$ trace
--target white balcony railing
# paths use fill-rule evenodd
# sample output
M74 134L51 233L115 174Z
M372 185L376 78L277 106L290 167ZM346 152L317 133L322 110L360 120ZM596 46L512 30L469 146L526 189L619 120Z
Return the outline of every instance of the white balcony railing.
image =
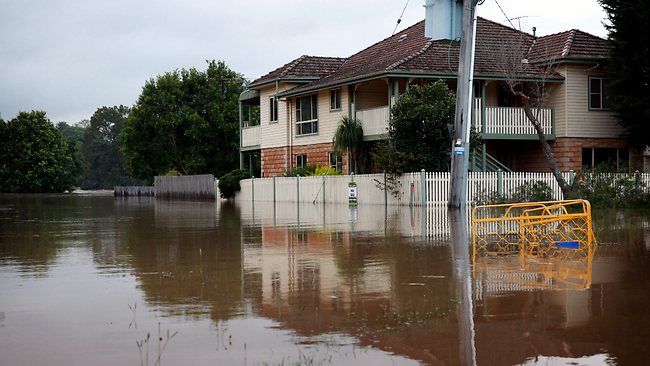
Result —
M523 108L517 107L485 107L485 129L481 131L483 107L481 98L476 98L473 120L478 132L494 135L536 135L536 132L526 116ZM385 106L356 111L356 118L360 120L364 130L364 135L382 135L388 132L390 112L388 106ZM542 126L544 133L548 135L553 134L552 108L540 108L533 111L538 114L538 119Z
M260 126L247 127L242 129L242 147L259 146L260 144Z
M388 133L389 121L389 116L390 114L388 106L385 106L356 111L356 118L361 121L364 133L365 136L374 135L382 135Z
M523 108L519 107L493 107L489 106L485 108L485 128L482 132L480 126L477 130L485 134L502 135L536 135L536 131L526 116ZM545 134L553 134L552 108L540 108L534 110ZM479 98L475 98L475 116L473 120L477 127L482 125L482 110L481 106L482 100Z

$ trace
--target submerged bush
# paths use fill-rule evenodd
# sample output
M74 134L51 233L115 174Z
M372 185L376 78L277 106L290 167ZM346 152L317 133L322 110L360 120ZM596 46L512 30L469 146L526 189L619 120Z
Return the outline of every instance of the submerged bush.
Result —
M530 182L526 182L515 188L510 196L496 192L487 192L483 190L476 195L473 200L477 205L486 205L501 204L523 202L537 202L553 200L552 189L550 185L543 181L534 181Z
M645 183L642 181L640 173L607 173L596 170L579 173L576 177L573 187L578 198L582 198L588 200L594 208L626 208L647 207L650 203L650 193Z
M221 197L228 199L233 198L237 192L241 190L240 180L244 179L248 179L252 177L250 171L246 170L237 169L226 174L219 178L218 185Z
M551 186L547 183L543 181L536 181L532 182L526 182L514 189L511 199L511 202L534 202L549 201L553 200L553 194Z

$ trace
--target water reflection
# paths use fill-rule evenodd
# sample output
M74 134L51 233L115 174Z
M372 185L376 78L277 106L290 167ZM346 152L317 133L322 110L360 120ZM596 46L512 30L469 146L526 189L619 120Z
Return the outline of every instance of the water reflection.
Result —
M465 206L460 209L451 209L448 211L451 235L451 250L453 261L453 267L454 279L456 290L459 334L459 347L461 364L466 365L476 365L476 354L472 288L471 268L472 264L470 260L470 242L469 238L467 216Z
M467 231L445 228L440 235L452 235L453 241L422 239L421 209L363 206L351 211L348 206L239 204L159 201L147 198L40 196L0 196L0 285L4 292L0 299L0 351L8 364L107 364L137 364L139 360L135 342L161 326L179 332L165 352L166 364L185 364L190 353L195 364L288 364L307 356L314 363L332 364L527 365L577 362L587 364L638 364L644 362L650 333L650 262L648 254L649 212L599 212L594 224L601 244L589 272L577 275L568 268L508 267L507 262L486 265L473 280L469 271ZM544 273L569 274L571 286L541 286ZM525 274L516 282L487 274L505 270ZM438 213L427 213L425 231L442 224ZM132 313L127 306L137 303L137 312ZM550 283L561 284L561 277L555 276ZM138 328L128 327L135 317Z

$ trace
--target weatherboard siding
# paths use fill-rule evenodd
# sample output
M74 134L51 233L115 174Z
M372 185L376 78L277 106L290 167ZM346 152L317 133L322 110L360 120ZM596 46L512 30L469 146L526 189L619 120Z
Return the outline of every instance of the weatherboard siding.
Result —
M260 141L261 148L270 148L287 146L287 123L289 111L289 107L287 102L282 100L278 101L278 122L271 122L269 112L270 102L269 98L275 95L276 91L275 85L271 85L260 90L260 118L261 122ZM294 84L279 83L278 93L284 91L295 86Z
M614 113L610 111L589 110L588 100L589 96L588 83L589 77L600 77L606 75L602 68L589 64L575 64L566 66L565 71L566 98L567 104L566 117L567 125L566 134L562 134L561 137L609 138L620 136L624 131L618 124Z

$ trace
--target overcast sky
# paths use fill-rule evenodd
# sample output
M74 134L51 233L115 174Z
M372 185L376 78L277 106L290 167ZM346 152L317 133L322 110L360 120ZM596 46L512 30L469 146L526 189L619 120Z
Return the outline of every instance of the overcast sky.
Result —
M175 69L190 68L205 69L206 60L223 60L232 69L254 79L302 55L346 57L392 34L398 19L407 3L398 31L424 19L424 0L277 0L265 1L243 0L226 1L192 0L113 0L109 1L59 0L0 0L0 116L6 120L15 117L19 111L44 110L53 122L76 123L91 116L98 107L134 104L146 80ZM603 24L605 14L596 0L486 0L478 9L478 15L505 24L507 15L519 29L530 32L534 25L539 36L576 28L604 38L606 34Z

